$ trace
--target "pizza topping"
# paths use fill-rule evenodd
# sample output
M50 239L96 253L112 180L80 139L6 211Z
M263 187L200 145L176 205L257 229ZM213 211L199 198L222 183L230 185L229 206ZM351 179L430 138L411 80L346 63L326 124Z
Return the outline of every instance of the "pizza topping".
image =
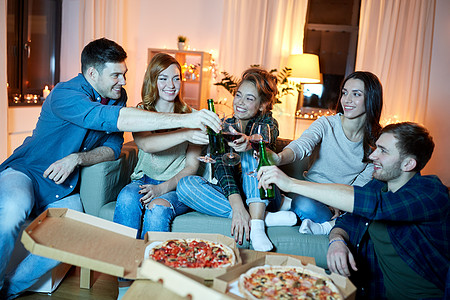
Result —
M208 241L197 240L193 239L190 240L178 239L167 241L160 245L153 248L150 254L150 258L175 268L211 268L226 267L235 264L236 259L233 251L226 246Z
M302 268L292 267L256 267L251 269L240 277L239 282L239 288L248 299L343 299L339 292L332 282L327 277L317 274L317 276L308 274L309 270L307 271Z

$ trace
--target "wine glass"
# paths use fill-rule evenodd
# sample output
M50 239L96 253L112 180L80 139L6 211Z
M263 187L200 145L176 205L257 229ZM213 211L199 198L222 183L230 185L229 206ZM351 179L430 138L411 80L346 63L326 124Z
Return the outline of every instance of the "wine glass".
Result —
M252 125L249 141L254 151L257 153L259 152L259 148L260 142L264 142L266 145L270 143L271 139L270 125L266 123L256 122ZM246 174L253 177L256 177L258 172L258 167L251 171ZM255 155L257 156L258 164L259 166L259 155Z
M233 116L228 117L222 124L222 134L224 138L227 142L231 142L241 137L242 135L242 125L240 120ZM236 153L233 152L233 148L230 146L230 152L223 155L222 160L225 165L232 166L239 164L240 160L240 156Z
M207 153L205 156L201 156L197 157L198 160L205 163L214 163L217 161L211 156L210 151L211 144L215 139L216 141L218 136L211 132L209 132L213 130L209 128L208 127L208 132L210 144L207 148ZM221 111L218 111L216 114L218 115L219 119L223 121L224 117L225 117L225 113Z

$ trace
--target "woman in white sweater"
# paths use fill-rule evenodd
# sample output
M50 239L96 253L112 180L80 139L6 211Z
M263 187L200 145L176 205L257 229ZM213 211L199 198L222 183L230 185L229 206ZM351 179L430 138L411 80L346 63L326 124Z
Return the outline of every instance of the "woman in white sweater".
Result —
M283 165L311 156L311 162L309 170L305 174L305 180L321 183L337 183L362 186L372 179L373 164L369 161L368 157L381 129L379 122L383 103L382 94L382 86L377 76L369 72L358 71L351 74L343 81L336 115L318 118L298 139L293 141L281 152L272 156L276 165ZM321 234L328 234L335 222L328 222L339 216L339 211L306 197L295 195L292 200L291 208L302 221L300 228L300 233Z

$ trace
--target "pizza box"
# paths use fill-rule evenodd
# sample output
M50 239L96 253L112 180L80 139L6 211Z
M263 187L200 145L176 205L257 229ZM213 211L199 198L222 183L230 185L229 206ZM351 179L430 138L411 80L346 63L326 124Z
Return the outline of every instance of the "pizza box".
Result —
M58 260L69 264L119 277L130 279L146 279L138 271L144 259L145 249L152 241L173 238L198 238L216 241L225 241L235 253L239 265L242 261L233 239L217 234L160 233L152 232L146 235L146 239L142 240L136 239L136 230L125 226L90 215L65 208L49 208L40 215L24 230L21 240L27 250L34 254ZM225 270L218 270L217 274L209 272L202 273L203 269L193 274L204 280L204 276L210 278L214 275L223 274Z
M324 275L330 278L338 288L346 300L347 299L351 300L355 299L356 288L348 278L334 273L327 274L324 269L309 263L307 264L302 263L302 260L286 255L266 255L266 256L246 264L230 268L226 274L214 278L213 288L235 299L244 299L241 294L240 294L236 283L240 276L253 267L266 265L275 266L299 266Z

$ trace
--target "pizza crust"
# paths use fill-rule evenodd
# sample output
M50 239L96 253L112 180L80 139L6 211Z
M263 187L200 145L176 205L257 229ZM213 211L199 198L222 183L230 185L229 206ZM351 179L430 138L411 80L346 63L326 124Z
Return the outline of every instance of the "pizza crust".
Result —
M276 293L280 291L284 288L281 284L288 286L292 289L294 289L295 284L308 290L302 291L305 295L300 297L303 299L315 299L318 295L313 296L313 290L317 289L329 292L332 296L325 299L344 299L338 289L328 277L302 267L292 266L258 266L250 269L239 277L238 283L239 291L243 294L245 298L250 300L271 299L289 299L293 298L286 294L287 289L276 296ZM262 274L273 274L277 272L281 272L285 273L283 282L279 280L280 276L274 279ZM289 281L289 276L294 272L301 273L304 278ZM256 275L261 279L257 281L252 280ZM264 286L262 282L268 283ZM308 286L314 289L307 289ZM261 278L265 278L267 280L262 280Z
M153 259L154 252L159 249L164 248L168 245L173 242L178 243L185 243L190 244L191 242L204 243L208 245L212 248L216 247L221 249L229 260L229 263L223 264L216 268L226 268L235 265L237 260L235 253L231 248L223 244L207 240L191 238L192 239L172 239L157 243L152 243L146 251L146 257ZM208 267L192 267L193 270L195 268L200 269L208 269ZM179 267L182 268L192 268L190 267Z

